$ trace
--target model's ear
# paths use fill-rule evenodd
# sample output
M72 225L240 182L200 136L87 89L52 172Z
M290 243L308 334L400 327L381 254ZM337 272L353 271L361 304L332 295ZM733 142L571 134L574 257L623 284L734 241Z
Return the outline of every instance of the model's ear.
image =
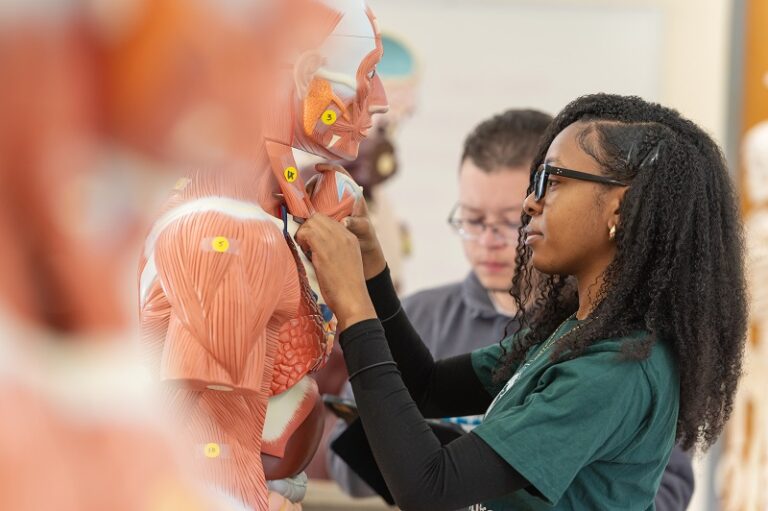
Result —
M305 52L298 57L293 69L295 86L297 95L300 100L305 100L310 83L317 72L325 63L325 58L318 52L313 50Z

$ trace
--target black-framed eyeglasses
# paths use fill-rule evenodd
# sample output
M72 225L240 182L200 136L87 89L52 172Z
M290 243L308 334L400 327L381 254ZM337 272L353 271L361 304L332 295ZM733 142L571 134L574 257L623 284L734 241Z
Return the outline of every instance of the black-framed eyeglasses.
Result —
M547 189L548 180L550 175L556 175L581 180L616 186L628 186L628 183L602 176L578 171L554 166L545 163L539 166L534 176L534 197L537 202L543 198Z
M521 225L519 220L495 222L486 222L482 219L464 218L461 213L461 204L457 203L452 209L448 218L448 222L460 237L465 240L475 241L481 238L484 232L488 230L493 234L498 241L508 244L516 244L518 237L518 230Z

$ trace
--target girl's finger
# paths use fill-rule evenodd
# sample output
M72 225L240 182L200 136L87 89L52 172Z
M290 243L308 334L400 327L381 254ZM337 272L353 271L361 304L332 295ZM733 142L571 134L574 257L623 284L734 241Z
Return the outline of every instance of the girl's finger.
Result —
M362 197L356 200L353 205L352 212L352 216L359 217L369 217L369 212L367 206L366 200Z
M369 231L369 221L365 218L357 217L349 216L351 217L346 217L343 221L348 230L354 234L358 236L367 234Z

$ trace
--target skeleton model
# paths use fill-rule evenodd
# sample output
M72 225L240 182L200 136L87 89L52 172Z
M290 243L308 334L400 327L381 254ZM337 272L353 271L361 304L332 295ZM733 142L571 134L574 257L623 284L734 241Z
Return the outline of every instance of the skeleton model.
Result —
M768 280L768 191L764 180L768 173L768 122L764 121L755 125L746 133L743 145L744 173L744 194L749 206L745 212L745 220L747 247L747 272L750 286L750 328L746 347L744 372L734 404L734 411L725 434L725 448L718 467L718 482L723 497L722 508L729 511L762 511L768 509L768 431L768 407L765 400L765 389L768 384L768 315L765 310L768 305L768 292L765 285Z

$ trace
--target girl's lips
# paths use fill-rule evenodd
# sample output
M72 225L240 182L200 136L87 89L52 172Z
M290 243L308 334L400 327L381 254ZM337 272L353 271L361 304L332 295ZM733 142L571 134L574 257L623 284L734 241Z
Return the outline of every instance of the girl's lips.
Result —
M535 231L526 231L525 244L529 245L538 240L542 238L543 238L543 234L541 232Z

